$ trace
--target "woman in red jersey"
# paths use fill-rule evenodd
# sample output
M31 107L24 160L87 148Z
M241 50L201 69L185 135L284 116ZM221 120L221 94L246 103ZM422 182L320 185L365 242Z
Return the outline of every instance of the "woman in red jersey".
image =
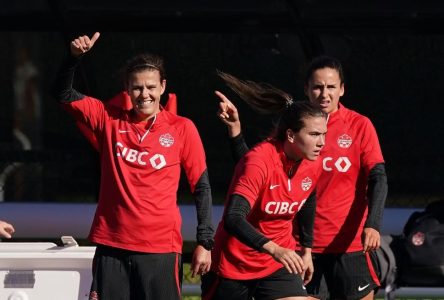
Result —
M313 256L314 270L313 279L307 286L307 291L314 299L373 299L374 291L379 285L377 265L374 250L380 246L380 229L387 192L387 181L384 161L375 128L367 117L347 108L338 101L344 94L344 76L341 64L338 60L327 56L321 56L312 60L307 69L304 82L304 90L310 101L328 114L328 134L326 138L326 145L322 150L322 160L323 170L317 185L317 202L314 226ZM237 108L229 101L221 101L218 116L228 126L235 158L239 159L248 149L242 136Z
M279 118L274 131L270 137L257 145L245 155L237 165L228 193L223 218L218 227L215 238L215 247L212 254L212 271L202 277L202 295L203 299L277 299L285 299L289 300L306 299L307 294L304 285L304 280L309 282L312 272L311 252L312 230L315 202L315 187L322 168L321 162L318 158L324 143L326 131L326 114L309 102L294 102L287 94L268 85L261 85L250 81L246 82L221 72L220 77L245 101L254 108L266 113L279 113ZM294 220L297 220L303 246L299 255L295 252L296 240L294 234ZM215 92L222 101L229 101L221 92Z
M73 88L74 73L83 55L91 49L99 37L99 33L95 33L92 38L81 36L73 40L70 45L70 54L57 75L53 95L77 122L81 122L93 132L100 154L101 180L98 204L89 236L90 240L97 245L93 263L93 279L89 300L102 300L181 299L181 255L182 251L181 216L177 201L177 192L182 167L186 175L195 201L198 219L197 236L198 245L194 251L191 268L193 275L207 272L211 264L211 249L213 242L213 230L211 222L211 191L203 146L197 130L192 121L165 110L160 106L160 99L166 88L166 75L163 60L160 56L146 53L135 56L129 60L125 69L125 88L131 100L131 109L108 105L97 99L80 93Z

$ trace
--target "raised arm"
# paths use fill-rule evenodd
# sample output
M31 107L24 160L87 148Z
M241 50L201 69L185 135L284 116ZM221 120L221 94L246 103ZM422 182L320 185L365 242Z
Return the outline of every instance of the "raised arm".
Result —
M100 36L100 32L96 32L90 39L90 37L86 35L80 36L77 38L71 41L70 45L70 49L72 56L77 57L78 57L91 50L96 42Z
M239 117L237 109L234 105L225 95L218 91L215 91L215 93L220 99L219 105L219 109L217 115L221 121L227 125L229 137L233 138L241 133L241 126Z
M246 143L241 132L241 125L238 112L236 107L225 95L218 91L214 92L220 99L219 105L219 109L217 115L222 122L227 125L228 133L230 140L230 146L232 153L233 158L237 163L243 155L248 152L249 148Z
M71 55L66 58L58 72L56 79L52 88L52 96L56 99L61 102L69 102L81 99L85 96L73 88L73 84L75 71L80 61L80 57L87 52L92 48L99 37L100 33L96 32L91 39L85 35L77 38L70 42L70 51Z

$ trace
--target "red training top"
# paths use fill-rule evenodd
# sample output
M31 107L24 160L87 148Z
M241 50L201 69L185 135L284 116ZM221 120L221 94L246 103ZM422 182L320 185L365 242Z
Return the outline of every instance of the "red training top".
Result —
M293 177L289 178L287 171L289 166L295 163L288 160L283 152L280 142L266 141L257 145L244 156L236 166L235 173L229 190L228 197L233 194L241 195L249 201L251 208L247 220L257 230L265 236L282 247L295 249L296 241L292 234L294 218L314 189L321 171L321 160L314 161L302 160ZM271 274L284 266L274 260L271 255L257 251L242 243L224 230L223 219L219 225L215 236L216 243L213 252L212 270L221 276L227 278L242 280L262 278Z
M85 96L82 100L61 103L76 119L91 128L100 147L101 171L101 184L99 201L89 237L93 242L114 247L141 252L162 253L174 252L182 253L181 218L176 196L182 165L188 179L192 192L206 168L204 149L195 125L188 119L163 110L147 122L136 123L130 119L131 112L111 105L106 105L94 98Z
M313 253L339 253L359 251L363 250L361 239L364 224L366 220L368 204L366 194L369 171L377 164L384 162L376 131L370 120L366 117L344 107L341 104L339 110L329 116L325 146L321 151L323 170L317 185L317 203L314 230Z

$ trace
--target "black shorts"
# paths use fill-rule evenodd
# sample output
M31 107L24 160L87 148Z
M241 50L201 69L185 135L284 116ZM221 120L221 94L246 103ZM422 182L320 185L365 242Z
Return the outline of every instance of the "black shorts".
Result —
M182 268L181 255L177 253L144 253L131 251L99 245L96 250L93 262L93 280L89 300L121 300L156 299L168 299L177 300L181 299L181 288Z
M306 286L308 294L319 299L335 298L348 299L361 299L380 286L379 279L379 270L377 266L376 255L374 251L365 254L361 251L356 252L339 254L313 254L314 271L313 278L310 283Z
M263 278L251 280L236 280L224 278L219 276L212 271L202 276L202 300L249 300L253 298L256 300L269 300L294 296L306 297L307 295L301 276L297 274L290 274L285 268L281 268L272 274Z

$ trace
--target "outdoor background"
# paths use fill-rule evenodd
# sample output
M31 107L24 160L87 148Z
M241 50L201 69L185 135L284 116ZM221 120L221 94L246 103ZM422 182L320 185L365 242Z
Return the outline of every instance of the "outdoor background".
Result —
M178 99L178 113L193 120L199 131L206 150L211 183L216 204L221 204L233 170L233 165L224 125L216 117L217 101L213 90L218 89L228 93L239 108L245 134L250 145L262 139L271 127L270 118L258 115L227 90L216 76L216 69L231 73L241 78L267 82L293 94L296 99L304 99L301 68L312 56L324 53L340 58L345 68L346 82L343 104L369 117L376 127L386 162L389 185L388 206L421 206L443 196L443 134L444 36L443 22L444 8L437 1L421 6L408 1L389 6L383 1L374 1L370 4L345 1L341 4L323 1L227 1L209 4L204 1L156 3L132 1L123 4L118 1L74 1L16 1L3 3L0 15L0 80L1 92L0 129L0 200L22 202L96 202L98 175L97 155L75 126L73 121L48 94L57 69L68 51L69 40L81 34L103 33L92 51L85 56L76 78L78 91L106 101L123 89L118 72L129 57L140 52L149 51L165 56L167 71L167 92L176 92ZM179 203L192 203L185 178L179 192Z
M221 205L234 168L225 127L216 116L218 101L214 94L216 89L226 92L239 108L244 133L250 146L265 137L271 128L271 118L258 115L226 89L216 75L216 70L228 72L241 78L270 83L290 93L297 99L304 99L302 71L305 63L318 54L327 54L342 60L346 75L345 95L341 100L345 106L369 117L375 125L386 162L389 187L387 207L423 207L432 201L444 198L443 170L444 124L442 114L444 98L444 6L441 1L368 1L283 0L211 1L120 1L16 0L2 2L0 12L0 202L60 202L95 203L97 198L99 175L98 156L76 127L71 117L61 110L49 92L59 65L67 54L70 40L75 37L100 31L102 35L91 52L85 56L77 73L76 88L81 92L106 101L121 91L120 69L128 58L140 52L154 52L165 57L167 72L167 93L174 92L178 98L178 113L194 121L204 144L215 204ZM184 176L180 184L179 204L193 203ZM185 270L185 282L199 282L195 279ZM188 259L193 245L184 244ZM0 212L0 219L8 218Z

